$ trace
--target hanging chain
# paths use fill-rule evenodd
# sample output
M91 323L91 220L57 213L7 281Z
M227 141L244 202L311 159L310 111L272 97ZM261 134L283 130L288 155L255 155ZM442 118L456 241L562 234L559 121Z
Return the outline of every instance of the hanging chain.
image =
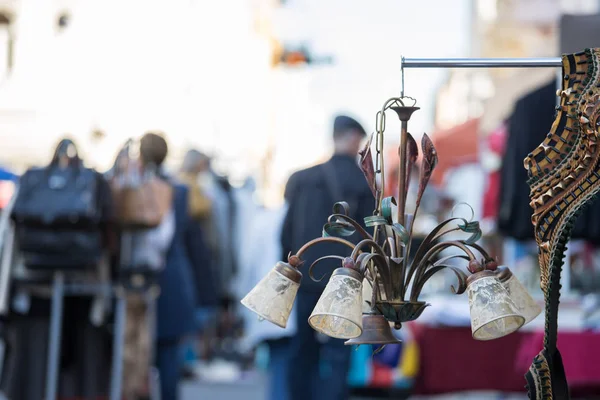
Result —
M384 104L384 108L376 114L376 135L375 142L376 148L375 169L376 177L380 176L380 187L377 193L378 197L376 200L376 212L379 216L381 213L381 204L384 194L385 187L384 160L384 134L386 121L385 108L386 108Z
M375 142L376 148L375 167L376 181L378 176L380 177L380 186L378 186L376 207L375 214L380 216L381 212L381 204L384 197L385 185L385 175L384 168L385 170L384 157L384 132L386 128L386 118L385 111L394 106L401 107L405 106L405 100L412 100L412 106L416 105L416 99L406 96L399 98L389 98L384 104L381 110L376 113L376 135Z

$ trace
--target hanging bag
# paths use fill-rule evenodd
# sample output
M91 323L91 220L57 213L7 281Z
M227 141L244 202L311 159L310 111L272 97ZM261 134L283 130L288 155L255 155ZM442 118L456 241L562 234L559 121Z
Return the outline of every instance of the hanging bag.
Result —
M42 168L32 168L26 171L19 181L20 187L11 216L17 224L31 226L36 225L57 227L62 226L94 226L102 220L102 211L98 201L99 181L102 177L94 170L83 166L74 143L67 139L60 142L49 165Z
M78 269L96 266L102 255L103 242L100 224L107 218L110 211L107 186L101 175L94 170L84 167L72 140L65 139L60 142L49 165L43 168L32 168L25 173L19 183L19 189L11 215L16 225L17 242L27 268L32 269L56 270L63 269Z
M116 209L116 221L125 228L153 228L158 226L171 208L173 197L173 189L171 185L158 177L156 169L151 166L145 166L143 172L138 161L131 156L133 141L128 141L115 161L111 183L113 198Z

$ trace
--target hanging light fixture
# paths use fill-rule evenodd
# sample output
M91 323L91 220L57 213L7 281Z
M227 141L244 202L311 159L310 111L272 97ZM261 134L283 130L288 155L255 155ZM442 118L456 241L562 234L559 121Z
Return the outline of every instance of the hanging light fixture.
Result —
M362 274L351 267L345 267L336 269L319 299L308 321L312 328L328 336L341 339L348 339L358 337L362 332ZM353 266L353 261L349 263Z
M519 314L517 307L511 299L507 291L497 277L496 272L483 270L468 277L468 295L470 310L472 330L473 337L478 340L490 340L505 336L519 329L525 322L525 318Z
M508 267L502 266L497 269L498 278L502 283L502 284L515 304L519 313L525 318L525 324L527 324L537 317L542 311L540 306L532 297L527 290Z
M423 240L410 260L414 220L424 192L437 162L437 153L431 139L424 133L421 143L422 159L414 214L405 214L408 188L412 169L418 158L419 150L416 142L408 132L408 122L415 111L419 110L414 99L406 97L388 99L376 117L375 158L372 153L373 135L360 153L360 166L375 198L376 208L373 215L364 219L364 224L372 233L350 217L348 204L344 202L336 203L323 229L323 236L309 241L294 254L290 255L287 263L279 263L241 302L260 316L284 327L301 280L302 255L310 248L325 243L339 243L348 247L348 255L332 255L318 259L308 269L310 278L312 268L324 259L341 259L341 267L335 270L308 321L312 328L333 338L349 339L346 344L385 344L398 342L391 331L390 326L400 329L403 323L417 319L429 304L418 299L423 286L434 274L445 269L453 271L459 284L451 287L453 293L461 294L468 290L474 339L489 340L506 335L520 328L535 313L522 285L515 283L503 268L498 268L496 261L476 243L482 235L478 221L453 216L438 225ZM385 185L384 162L384 135L387 110L393 110L401 121L399 157L398 198L382 196ZM355 244L344 238L358 232L362 240ZM448 248L458 250L459 254L440 257L440 253ZM447 234L466 234L463 239L447 239ZM461 260L468 264L466 269L454 265L453 260Z
M243 305L255 313L261 318L269 321L285 329L301 281L302 275L299 271L288 264L280 262L240 301Z

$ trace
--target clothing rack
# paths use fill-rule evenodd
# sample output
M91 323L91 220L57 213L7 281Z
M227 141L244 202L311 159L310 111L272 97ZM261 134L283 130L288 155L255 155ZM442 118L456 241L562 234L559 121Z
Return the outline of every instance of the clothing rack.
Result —
M548 58L406 58L402 57L401 62L401 68L535 68L558 67L562 67L562 60L560 57Z
M122 400L124 343L127 314L127 297L123 288L120 284L102 283L97 284L68 282L65 277L65 272L59 271L54 274L51 299L51 313L45 394L45 400L57 400L60 365L60 359L64 297L68 295L81 296L102 296L115 301L113 332L113 342L110 379L109 400ZM160 380L157 369L151 365L149 374L150 400L160 400ZM121 235L121 246L120 250L121 260L130 260L132 251L131 231L123 231ZM148 329L153 333L155 329L155 300L149 294L146 298L148 307L149 319ZM151 350L151 363L154 363L154 351ZM151 332L151 341L154 342L154 336Z
M126 297L110 284L82 284L66 282L65 272L56 272L53 279L51 301L50 325L45 392L45 400L56 400L58 393L58 383L59 377L64 297L68 295L89 296L104 295L116 299L111 372L109 400L117 400L121 399L123 346L126 316Z
M561 68L557 73L557 88L560 89L562 85L562 60L560 57L540 58L406 58L401 55L401 97L404 97L404 69L407 68L547 68L552 67L557 68ZM557 104L561 100L557 98Z
M562 58L558 57L538 58L406 58L401 55L401 97L404 97L404 68L412 68L416 69L421 68L557 68L556 83L558 90L562 89ZM566 257L561 279L566 295L570 290L570 252L569 248L566 252ZM560 102L560 98L557 98L557 106Z
M70 296L96 297L103 301L115 302L113 331L113 344L110 377L109 400L121 400L122 394L123 358L125 329L127 314L127 298L121 285L109 282L97 283L70 281L64 271L56 271L52 277L51 289L47 284L43 286L51 290L42 290L51 297L51 301L44 396L44 400L56 400L58 395L64 298ZM14 259L14 226L9 220L9 214L16 196L11 201L0 217L0 279L0 315L5 314L9 308L9 289L11 278L11 271ZM150 376L150 399L155 400L160 400L160 380L156 368L151 367ZM152 333L155 328L154 314L155 310L155 305L153 300L148 299L148 311L151 315L148 328ZM121 257L131 257L131 240L122 240L121 247ZM30 286L40 289L38 284L23 284L23 289ZM1 365L4 357L0 357ZM124 232L123 237L129 234ZM152 363L155 357L151 356Z

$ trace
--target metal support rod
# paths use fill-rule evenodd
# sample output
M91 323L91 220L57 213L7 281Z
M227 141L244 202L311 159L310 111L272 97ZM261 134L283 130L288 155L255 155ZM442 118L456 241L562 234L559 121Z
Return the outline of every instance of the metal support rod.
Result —
M398 203L398 223L405 226L405 201L402 200L405 195L406 189L406 176L407 162L406 158L407 146L407 134L408 136L407 126L408 120L401 120L401 131L399 152L399 172L398 187L400 200Z
M114 332L111 373L110 400L120 400L122 396L123 362L124 345L127 317L127 296L122 288L118 288L115 293L116 295L116 300L114 320ZM133 238L132 232L126 231L121 234L121 247L119 264L129 266L131 265Z
M51 307L50 335L47 361L46 380L46 388L45 400L57 400L60 361L62 326L64 291L64 276L63 272L57 272L54 277Z
M406 58L402 57L401 64L401 68L535 68L558 67L562 67L562 60L560 57L546 58Z
M553 67L557 68L562 66L562 60L560 57L546 58L406 58L401 56L401 97L404 97L404 69L407 68L544 68Z
M114 336L112 358L110 396L110 400L120 400L122 397L122 383L123 367L124 339L126 327L127 311L126 297L124 293L117 294L117 300L115 310Z

